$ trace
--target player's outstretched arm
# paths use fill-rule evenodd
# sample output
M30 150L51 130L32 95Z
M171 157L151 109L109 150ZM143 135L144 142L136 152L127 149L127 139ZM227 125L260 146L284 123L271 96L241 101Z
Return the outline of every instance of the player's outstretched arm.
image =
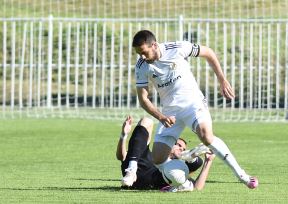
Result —
M204 187L209 173L210 167L211 169L212 162L215 157L215 155L210 153L206 153L205 155L205 159L202 169L200 173L195 181L194 188L198 190L202 190Z
M229 99L233 99L235 96L234 92L230 84L224 75L223 71L222 71L220 63L215 53L211 48L204 46L200 46L200 50L199 57L204 57L212 68L216 75L218 79L220 85L220 89L221 93L225 98Z
M143 109L158 120L166 127L171 127L176 121L174 116L166 116L159 111L150 100L148 97L149 91L148 87L137 87L137 93L139 101L140 104Z
M121 161L124 161L126 157L127 153L126 144L126 140L131 130L132 126L132 122L133 120L131 116L127 116L127 117L124 122L122 126L122 128L119 140L117 145L116 154L116 158Z

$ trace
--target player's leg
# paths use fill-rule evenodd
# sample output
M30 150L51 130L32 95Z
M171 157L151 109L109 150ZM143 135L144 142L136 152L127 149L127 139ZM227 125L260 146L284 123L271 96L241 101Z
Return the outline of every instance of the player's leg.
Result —
M161 164L165 163L165 162L168 158L169 155L171 151L171 147L168 145L164 143L160 142L154 142L152 150L152 159L154 164L159 166L157 167L161 169ZM173 140L174 142L174 139Z
M172 147L174 146L181 133L185 127L185 123L184 125L180 120L176 119L176 123L171 127L167 128L161 123L159 123L157 128L152 151L152 158L153 162L160 170L161 172L163 164L164 164L171 159L168 158L171 152Z
M179 136L185 127L184 123L176 119L176 123L170 128L166 128L160 123L156 132L155 140L153 146L152 155L153 161L162 174L165 181L171 185L177 187L182 186L187 190L193 190L193 183L188 180L189 170L187 166L183 161L176 159L170 160L172 159L168 158L170 153L173 146L176 142Z
M245 173L245 172L240 166L231 152L225 143L219 138L215 136L214 135L212 129L212 124L211 120L204 114L203 118L207 118L209 119L198 118L197 123L196 132L201 141L206 145L222 160L230 167L239 180L246 184L249 188L256 188L258 184L258 182L256 178L251 177Z
M214 136L213 134L212 127L211 123L207 122L203 122L197 125L196 132L201 141L207 146L222 160L233 170L235 174L239 179L243 176L244 172L240 167L235 158L225 143L219 138Z
M149 145L151 140L152 135L153 127L154 124L152 119L145 117L144 117L138 122L138 126L141 126L145 127L148 133L147 145Z
M254 188L257 187L258 183L257 179L250 176L246 174L244 170L240 167L235 158L225 143L218 137L214 136L212 128L212 119L205 100L203 100L196 103L192 104L189 109L185 112L184 120L186 125L192 128L192 129L198 136L203 143L207 146L222 160L232 169L236 176L250 188Z
M153 122L151 119L144 117L138 123L133 132L128 144L128 150L126 158L130 161L133 160L137 161L145 150L150 141L153 127Z
M130 186L135 182L137 178L136 174L138 167L138 161L143 153L147 148L147 146L150 140L153 127L153 122L151 119L147 118L142 118L138 123L138 124L135 128L129 141L127 155L125 160L124 163L128 164L128 166L123 173L125 174L121 182L123 186Z

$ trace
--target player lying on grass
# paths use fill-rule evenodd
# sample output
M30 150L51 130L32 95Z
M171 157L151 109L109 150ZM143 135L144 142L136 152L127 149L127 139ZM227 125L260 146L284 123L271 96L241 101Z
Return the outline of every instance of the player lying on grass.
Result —
M145 117L140 120L134 130L128 144L128 153L126 149L126 140L132 128L132 117L128 116L124 122L122 128L122 130L117 147L116 155L117 159L121 161L121 169L123 177L121 183L123 188L142 189L161 189L164 191L170 191L175 192L184 190L169 186L170 181L163 178L162 174L154 165L152 161L151 151L150 151L149 147L153 126L153 121L150 119ZM208 175L208 173L215 155L210 153L209 149L203 145L199 145L198 147L193 149L194 151L186 151L186 142L182 139L178 139L176 143L173 147L170 156L171 159L178 158L185 158L185 164L188 166L190 174L197 170L203 164L202 170L197 178L193 183L195 189L199 190L203 189ZM198 155L206 152L204 164L202 159Z

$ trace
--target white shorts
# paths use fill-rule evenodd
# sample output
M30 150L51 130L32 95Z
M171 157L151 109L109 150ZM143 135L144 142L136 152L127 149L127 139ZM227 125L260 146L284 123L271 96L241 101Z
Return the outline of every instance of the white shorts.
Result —
M164 143L171 147L172 148L175 143L186 126L190 128L194 132L196 132L196 129L200 123L205 123L212 124L212 121L210 113L207 106L206 101L204 98L202 102L192 104L184 108L174 107L169 107L169 109L163 109L163 114L167 116L175 116L176 118L176 123L171 127L167 128L161 123L159 123L157 128L154 142L159 142Z

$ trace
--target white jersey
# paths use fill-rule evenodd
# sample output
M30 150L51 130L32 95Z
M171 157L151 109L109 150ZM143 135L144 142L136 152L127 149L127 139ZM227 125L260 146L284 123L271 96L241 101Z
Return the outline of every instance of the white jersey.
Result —
M158 44L161 52L161 58L149 65L144 59L140 58L137 63L135 68L136 82L136 87L144 87L148 86L149 79L153 84L160 96L161 104L165 107L186 107L186 106L196 102L202 101L204 97L198 86L194 77L190 70L190 66L187 60L188 56L198 57L200 50L200 46L196 44L192 44L187 41L181 41L177 42L173 42Z

